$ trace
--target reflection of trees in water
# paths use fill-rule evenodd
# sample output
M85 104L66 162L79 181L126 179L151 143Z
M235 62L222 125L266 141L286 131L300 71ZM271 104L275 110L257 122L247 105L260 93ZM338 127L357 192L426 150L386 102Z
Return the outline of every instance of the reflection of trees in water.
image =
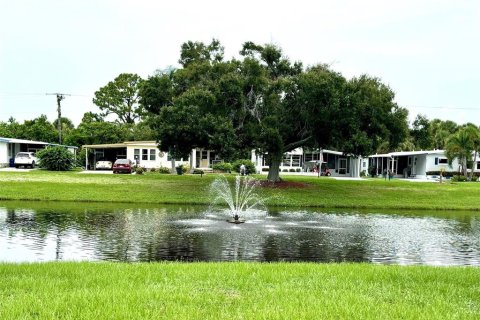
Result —
M31 240L29 245L38 248L45 248L55 240L55 258L62 259L74 247L90 251L95 259L122 261L151 261L166 260L203 261L207 260L314 261L368 261L405 252L418 261L431 257L430 247L447 248L454 254L479 260L480 254L480 221L477 215L460 215L454 219L436 218L429 216L398 216L323 214L304 213L300 215L271 212L268 219L236 227L223 221L206 219L211 224L204 227L178 223L179 220L199 219L200 208L189 207L185 208L167 206L160 208L92 208L87 205L74 204L71 212L64 203L59 209L31 205L32 209L0 208L0 237L6 237Z

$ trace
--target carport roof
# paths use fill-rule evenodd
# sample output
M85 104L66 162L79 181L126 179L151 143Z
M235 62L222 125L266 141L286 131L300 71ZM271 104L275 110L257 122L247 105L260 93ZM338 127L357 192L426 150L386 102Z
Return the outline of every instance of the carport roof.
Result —
M87 148L98 149L102 148L106 149L111 148L118 148L127 147L127 144L125 143L117 143L113 144L101 144L87 145L83 145L83 148Z
M83 145L83 148L99 149L120 148L130 146L149 146L156 147L156 142L154 141L126 141L122 143L106 144L99 144L87 145Z
M46 142L45 142L29 140L21 139L10 138L6 138L0 137L0 141L10 143L16 143L29 144L48 145L50 144Z
M12 143L27 144L46 145L54 146L58 146L59 144L43 142L41 141L37 141L21 139L11 138L0 137L0 142ZM78 147L72 146L60 145L65 147L78 149Z

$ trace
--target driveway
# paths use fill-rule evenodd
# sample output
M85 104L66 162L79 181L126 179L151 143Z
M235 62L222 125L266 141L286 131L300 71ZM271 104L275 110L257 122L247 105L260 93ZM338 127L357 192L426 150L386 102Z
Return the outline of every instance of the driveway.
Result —
M37 170L38 169L26 168L19 168L11 167L8 167L4 168L0 168L0 172L29 172L33 170Z

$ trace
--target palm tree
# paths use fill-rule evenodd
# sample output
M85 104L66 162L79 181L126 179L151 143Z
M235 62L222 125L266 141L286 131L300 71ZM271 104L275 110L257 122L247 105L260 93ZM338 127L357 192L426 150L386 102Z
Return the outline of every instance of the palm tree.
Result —
M474 149L474 144L472 141L470 129L467 127L462 127L458 132L454 134L448 139L445 152L448 159L450 166L454 159L457 158L462 168L463 174L466 178L467 174L467 161L471 160L472 152Z
M465 126L465 130L469 136L471 142L473 147L474 157L470 174L469 179L470 180L472 180L473 175L477 165L477 155L480 150L480 130L474 125L468 124L470 125Z

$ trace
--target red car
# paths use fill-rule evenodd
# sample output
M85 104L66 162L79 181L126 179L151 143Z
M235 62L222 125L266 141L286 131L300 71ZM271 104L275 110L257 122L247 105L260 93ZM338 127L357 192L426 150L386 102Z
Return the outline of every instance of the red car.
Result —
M117 173L132 173L133 169L133 164L131 160L127 159L117 159L113 165L112 169L114 174Z

